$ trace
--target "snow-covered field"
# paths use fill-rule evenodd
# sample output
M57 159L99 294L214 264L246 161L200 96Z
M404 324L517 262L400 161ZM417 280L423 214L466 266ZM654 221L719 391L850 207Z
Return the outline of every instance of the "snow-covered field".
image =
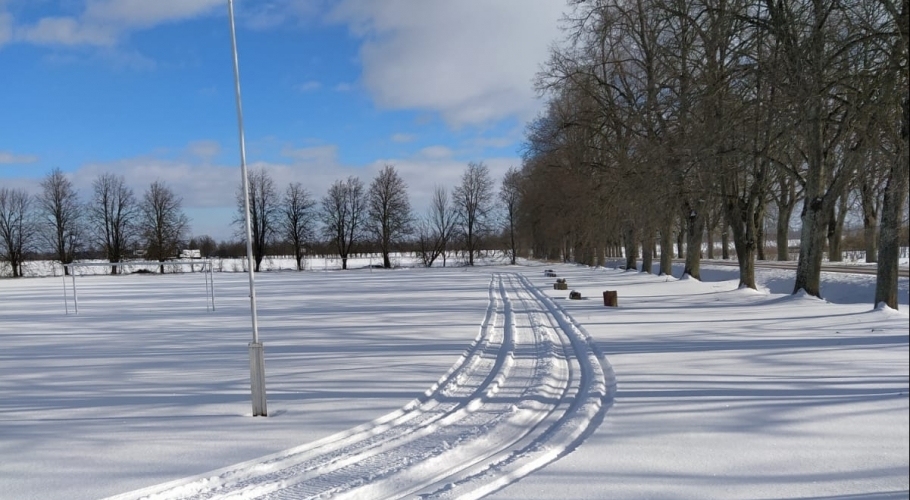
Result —
M256 275L260 334L265 349L269 418L251 417L247 343L251 340L247 274L215 272L215 311L209 309L201 274L79 276L79 314L65 314L62 278L0 279L0 499L183 498L493 498L497 499L710 498L906 499L910 493L908 378L908 279L901 279L901 311L872 309L874 276L824 273L821 299L789 295L793 271L758 270L762 291L736 290L736 269L704 266L703 282L560 264L527 263L521 266L490 265L471 268L269 272ZM554 290L545 269L551 268L585 299L567 300L568 291ZM619 308L603 307L602 291L617 290Z

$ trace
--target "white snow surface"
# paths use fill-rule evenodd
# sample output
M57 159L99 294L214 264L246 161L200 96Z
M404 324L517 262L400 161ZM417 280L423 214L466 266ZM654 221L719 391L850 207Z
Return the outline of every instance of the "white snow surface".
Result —
M0 499L39 499L318 498L673 499L906 499L910 494L910 408L908 404L908 279L900 279L900 311L873 307L874 275L823 273L822 299L792 294L792 270L757 270L760 291L737 288L737 270L704 264L701 281L604 268L525 262L518 266L492 265L456 268L283 272L258 273L256 279L260 341L264 343L269 417L251 417L248 344L252 333L246 273L214 273L216 310L207 310L206 288L199 273L78 277L79 314L65 314L62 277L0 281ZM568 280L569 291L555 290L545 268ZM618 291L619 307L604 307L604 290ZM568 300L571 290L581 292L583 300Z

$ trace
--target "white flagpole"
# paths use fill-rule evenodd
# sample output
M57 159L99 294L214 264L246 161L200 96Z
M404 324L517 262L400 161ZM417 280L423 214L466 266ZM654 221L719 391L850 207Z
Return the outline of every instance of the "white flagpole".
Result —
M238 124L240 155L244 201L246 239L252 325L252 341L249 345L251 384L252 412L253 416L267 416L267 404L266 400L263 346L259 341L254 272L254 261L252 247L252 237L250 215L249 184L246 162L245 146L239 72L239 66L236 41L233 0L228 0L228 5L231 35L236 103Z

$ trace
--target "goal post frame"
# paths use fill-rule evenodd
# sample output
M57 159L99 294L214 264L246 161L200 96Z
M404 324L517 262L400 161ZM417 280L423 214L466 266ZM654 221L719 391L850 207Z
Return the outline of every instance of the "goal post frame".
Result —
M66 277L68 273L71 278L71 286L74 309L74 314L78 314L78 299L76 283L76 269L80 268L103 267L111 267L115 266L121 269L132 267L139 267L143 268L176 265L190 265L190 272L194 272L194 266L202 266L202 273L204 277L206 290L206 305L207 311L215 311L214 279L213 264L211 259L197 259L192 260L145 261L126 261L113 263L109 262L76 262L64 264L63 283L65 313L69 315L69 299L67 291Z

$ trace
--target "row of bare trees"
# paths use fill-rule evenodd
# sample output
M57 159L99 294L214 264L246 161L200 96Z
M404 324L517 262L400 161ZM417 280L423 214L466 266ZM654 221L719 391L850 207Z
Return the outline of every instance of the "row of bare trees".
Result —
M378 248L386 268L392 267L391 254L407 246L415 249L426 266L431 266L440 256L445 260L447 250L462 250L469 265L473 265L486 240L498 230L494 192L495 183L487 166L479 162L470 162L459 183L450 193L442 186L436 187L431 205L423 216L412 211L407 185L392 164L384 166L367 187L356 175L334 182L319 201L299 183L290 183L281 196L270 174L264 168L254 169L249 176L251 236L256 271L270 248L279 243L289 244L293 249L298 269L302 269L302 259L317 241L327 241L342 261L342 268L346 270L349 257L356 248L368 245ZM243 193L242 186L238 188L235 227L245 229Z
M755 287L754 261L763 257L764 219L776 214L778 258L785 259L791 215L798 209L801 230L794 292L801 290L819 297L821 263L826 249L836 256L850 196L861 200L868 260L879 262L875 302L897 307L897 273L902 217L907 203L910 114L908 98L908 0L792 0L599 0L570 2L574 10L565 19L566 40L553 50L537 81L538 90L550 100L546 112L529 127L520 181L519 228L536 255L561 255L585 262L609 252L624 253L631 268L640 256L648 273L658 247L661 272L669 275L675 248L685 253L685 273L699 279L703 238L718 228L733 238L742 286Z
M21 276L23 263L27 255L40 252L52 254L61 264L71 264L79 252L90 247L99 249L112 264L120 262L133 250L143 250L147 258L162 262L175 256L186 236L190 221L183 212L181 199L162 181L153 182L139 199L127 185L123 177L109 173L100 174L93 182L90 197L86 202L81 201L73 183L59 169L55 169L41 181L39 194L32 196L22 189L0 188L0 259L8 261L14 277ZM112 266L112 273L117 274L117 266Z

